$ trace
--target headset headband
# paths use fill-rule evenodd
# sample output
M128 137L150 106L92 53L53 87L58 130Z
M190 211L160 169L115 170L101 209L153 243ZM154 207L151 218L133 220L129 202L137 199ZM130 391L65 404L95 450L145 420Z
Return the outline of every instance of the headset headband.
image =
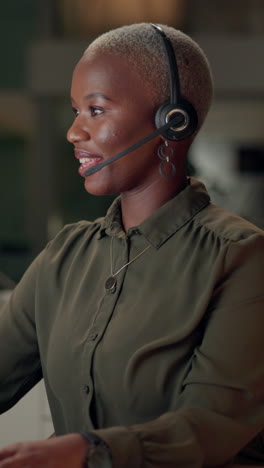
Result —
M161 27L157 24L151 23L151 26L161 35L166 52L169 64L170 91L170 103L174 105L178 105L180 98L180 83L177 62L176 57L170 40Z

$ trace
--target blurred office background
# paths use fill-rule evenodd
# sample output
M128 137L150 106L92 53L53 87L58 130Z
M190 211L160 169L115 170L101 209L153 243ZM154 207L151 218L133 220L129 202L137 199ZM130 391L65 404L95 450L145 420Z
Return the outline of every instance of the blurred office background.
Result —
M215 80L215 99L206 122L189 155L190 172L205 182L213 201L264 228L263 180L264 172L264 0L136 0L130 1L114 0L0 0L0 55L1 63L0 86L0 179L1 188L0 205L1 224L0 235L0 300L4 301L33 258L64 224L81 219L93 219L104 214L111 201L111 197L92 197L84 191L83 182L78 173L72 149L64 137L72 119L69 97L72 70L85 48L96 35L123 24L144 21L166 23L181 29L195 38L207 54L211 63ZM52 429L44 388L41 383L13 409L0 417L0 447L14 441L47 437Z

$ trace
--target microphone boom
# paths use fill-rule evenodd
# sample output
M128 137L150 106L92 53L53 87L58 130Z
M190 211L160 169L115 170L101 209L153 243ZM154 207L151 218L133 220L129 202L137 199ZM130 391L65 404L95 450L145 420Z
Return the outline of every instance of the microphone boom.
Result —
M165 130L171 127L176 124L176 125L181 123L183 119L181 118L183 117L178 115L173 118L172 116L169 121L169 122L164 125L145 137L137 142L131 146L105 161L94 166L90 168L85 171L85 176L89 176L95 173L100 170L107 165L112 163L116 161L130 152L134 151L134 150L143 145L160 134Z

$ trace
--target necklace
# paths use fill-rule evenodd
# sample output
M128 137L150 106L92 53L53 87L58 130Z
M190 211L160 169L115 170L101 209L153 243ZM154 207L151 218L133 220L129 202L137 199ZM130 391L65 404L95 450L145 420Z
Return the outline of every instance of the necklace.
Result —
M113 237L111 237L110 256L110 264L111 274L108 278L105 283L105 288L107 292L115 293L117 281L116 276L126 267L131 264L141 256L148 250L149 250L151 246L150 245L148 246L136 256L120 268L115 272L113 272Z

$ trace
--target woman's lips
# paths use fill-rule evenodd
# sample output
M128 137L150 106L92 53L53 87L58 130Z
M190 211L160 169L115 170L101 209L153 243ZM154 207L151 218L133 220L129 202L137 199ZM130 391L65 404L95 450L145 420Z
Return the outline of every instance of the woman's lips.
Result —
M87 176L85 174L87 170L97 164L98 164L103 161L103 158L97 155L80 150L75 150L75 157L79 160L80 164L78 171L78 173L83 177Z

